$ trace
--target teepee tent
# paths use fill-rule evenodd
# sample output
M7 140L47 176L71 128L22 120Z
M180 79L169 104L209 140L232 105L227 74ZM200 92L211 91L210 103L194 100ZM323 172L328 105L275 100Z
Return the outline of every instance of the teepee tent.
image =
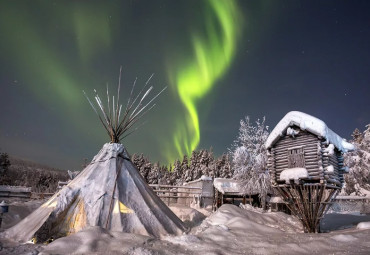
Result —
M146 183L132 162L124 146L119 143L122 138L132 126L150 104L161 92L146 104L142 103L152 88L151 86L144 94L143 91L133 100L132 91L122 120L120 122L121 108L118 104L118 97L116 103L112 99L112 112L109 106L104 108L98 94L95 98L103 114L102 118L90 100L89 101L101 120L111 139L111 143L106 143L89 165L74 179L39 208L15 226L5 231L2 236L24 242L33 239L37 242L42 242L71 234L90 226L97 226L114 231L119 231L158 237L170 234L176 235L183 233L186 229L181 221L161 200ZM109 105L109 94L107 89L107 101ZM120 84L117 89L119 94Z

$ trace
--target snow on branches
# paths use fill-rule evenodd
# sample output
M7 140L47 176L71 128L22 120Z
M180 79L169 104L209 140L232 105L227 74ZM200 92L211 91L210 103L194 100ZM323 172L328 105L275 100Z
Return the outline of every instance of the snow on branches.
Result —
M158 163L151 163L143 154L139 155L135 154L132 157L132 161L138 169L140 173L147 183L152 184L181 185L186 182L192 181L201 178L202 175L215 178L231 178L233 174L232 172L230 159L228 154L224 154L217 158L214 157L212 151L204 150L199 151L193 151L189 159L185 154L182 160L176 160L173 165L168 166L162 166Z
M370 124L368 124L365 131L362 133L357 129L353 132L352 137L353 138L351 142L355 145L357 149L356 151L345 154L345 163L350 169L349 174L345 175L345 192L348 194L354 193L357 195L367 195L364 193L369 193L370 189Z
M230 150L230 152L232 159L232 165L234 172L234 178L245 182L245 192L252 194L257 192L261 199L263 205L265 204L265 200L267 195L271 189L269 174L267 168L267 151L264 145L269 134L268 131L268 126L265 125L265 118L256 121L254 125L250 121L248 116L240 121L239 133Z

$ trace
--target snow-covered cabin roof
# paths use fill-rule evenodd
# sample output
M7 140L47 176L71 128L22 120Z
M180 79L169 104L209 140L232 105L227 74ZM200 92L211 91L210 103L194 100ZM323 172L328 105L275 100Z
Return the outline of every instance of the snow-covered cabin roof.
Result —
M215 178L213 184L213 185L217 190L223 194L228 193L232 193L238 195L245 195L249 194L246 190L245 191L245 187L246 183L244 182L232 179L224 178ZM258 194L258 190L252 190L254 191L250 192L250 195Z
M215 178L214 182L214 186L217 190L223 194L231 192L234 193L241 193L242 191L241 183L238 181L232 179L220 178Z
M276 126L272 131L267 139L265 144L266 148L271 148L280 138L280 137L284 136L286 132L289 127L294 125L299 126L301 130L305 130L311 133L324 138L328 141L327 142L332 144L339 150L344 152L353 151L356 147L350 143L349 143L334 132L330 129L327 126L323 121L317 118L307 114L297 111L292 111L287 113L284 117Z

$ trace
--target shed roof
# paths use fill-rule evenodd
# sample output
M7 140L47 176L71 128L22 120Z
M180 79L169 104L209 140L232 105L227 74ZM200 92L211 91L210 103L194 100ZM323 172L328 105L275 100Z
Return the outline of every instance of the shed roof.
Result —
M339 150L344 152L353 151L356 147L350 143L349 143L327 127L327 125L321 120L308 114L297 111L292 111L287 113L284 117L276 126L272 131L267 139L265 144L266 148L271 148L285 133L288 127L295 125L299 127L301 130L305 130L311 133L324 138L328 141L327 142L332 144Z
M258 194L258 190L256 189L251 192L247 192L245 188L246 183L245 182L232 179L224 178L215 178L213 184L215 188L216 189L223 194L227 194L244 195L253 195Z

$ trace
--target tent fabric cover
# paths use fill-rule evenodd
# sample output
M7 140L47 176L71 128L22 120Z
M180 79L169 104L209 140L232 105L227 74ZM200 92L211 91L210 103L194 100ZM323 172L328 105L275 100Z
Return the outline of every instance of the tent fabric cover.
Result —
M163 202L152 190L147 184L131 161L126 150L122 144L112 143L106 143L88 166L72 181L40 207L16 225L2 233L1 236L23 242L30 241L33 237L38 242L42 242L71 234L90 226L99 226L109 230L159 237L166 235L177 235L183 233L186 229L182 222Z

